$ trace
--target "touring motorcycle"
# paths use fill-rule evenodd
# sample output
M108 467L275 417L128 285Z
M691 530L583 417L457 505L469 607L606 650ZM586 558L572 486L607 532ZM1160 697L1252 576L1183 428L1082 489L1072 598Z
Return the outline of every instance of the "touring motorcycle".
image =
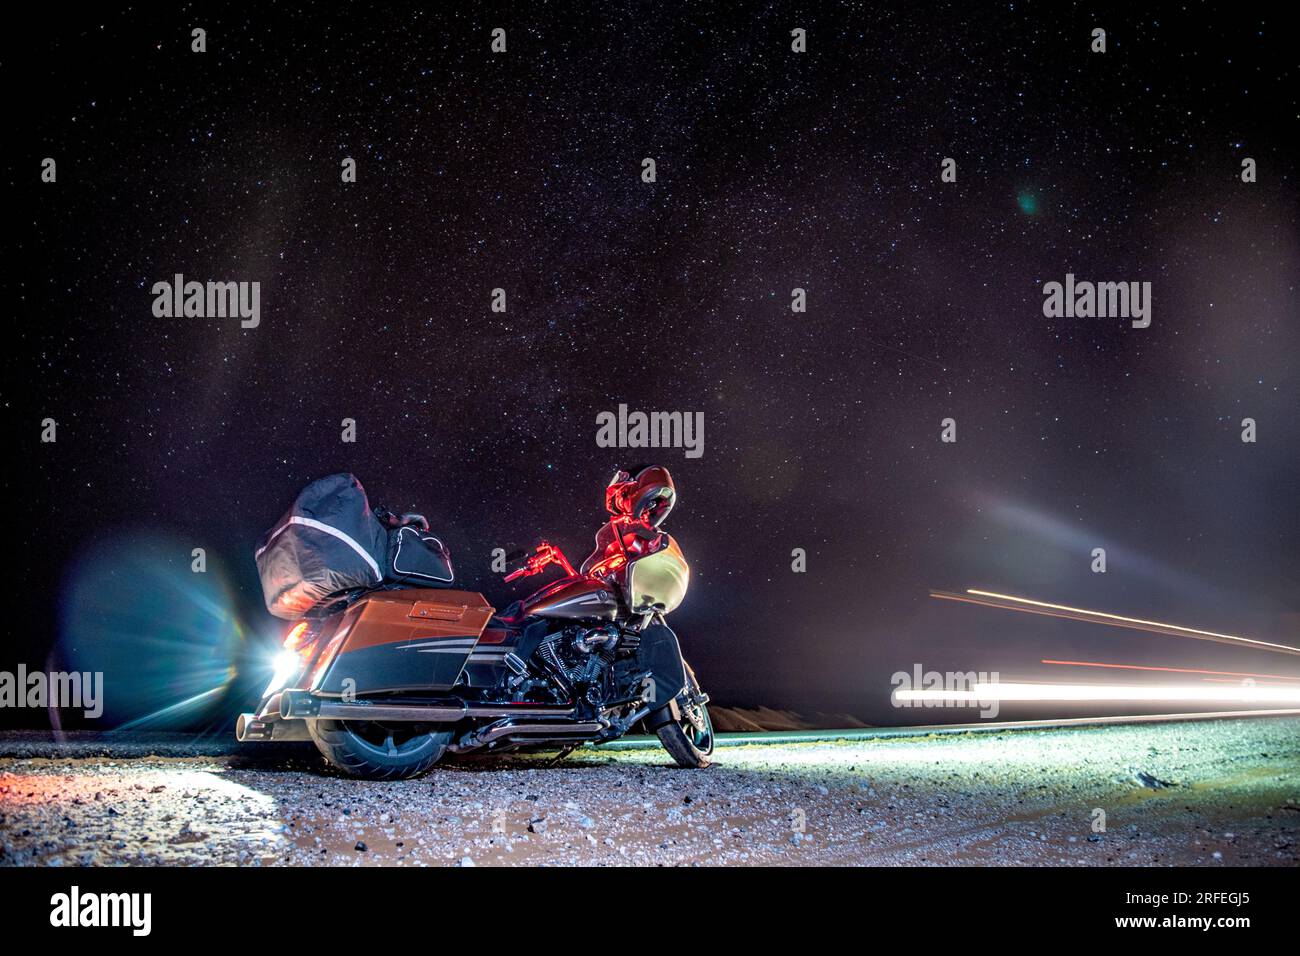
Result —
M239 715L236 732L240 742L311 739L330 764L347 774L374 779L405 779L425 772L447 753L477 753L529 749L557 750L560 758L579 746L612 741L638 728L654 734L680 767L707 767L714 743L708 700L665 619L685 598L691 572L677 541L660 527L675 503L675 488L667 469L652 466L634 476L618 470L606 489L607 522L599 530L594 551L576 571L559 548L545 541L507 567L506 581L537 575L555 565L562 576L498 612L479 592L384 582L318 600L286 634L274 675L255 712ZM422 534L429 527L421 516L384 514L392 526Z

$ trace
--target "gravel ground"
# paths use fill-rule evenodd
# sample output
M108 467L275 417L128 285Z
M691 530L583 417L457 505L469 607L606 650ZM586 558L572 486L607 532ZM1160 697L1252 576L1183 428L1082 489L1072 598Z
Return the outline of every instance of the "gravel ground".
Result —
M420 780L384 784L350 780L326 772L310 745L220 756L90 755L39 756L40 748L6 747L0 762L0 865L213 864L599 865L1295 865L1300 862L1300 718L1289 717L720 748L713 767L703 771L676 770L661 750L581 751L555 767L536 756L452 760ZM1099 810L1105 813L1105 832L1093 832Z

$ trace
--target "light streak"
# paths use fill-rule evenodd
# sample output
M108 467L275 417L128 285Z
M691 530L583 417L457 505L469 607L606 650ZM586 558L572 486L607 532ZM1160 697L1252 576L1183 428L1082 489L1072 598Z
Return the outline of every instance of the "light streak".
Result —
M1171 624L1062 605L971 588L963 595L931 590L931 596L939 599L961 601L992 607L1141 630L1173 636L1179 636L1300 656L1300 647L1259 640Z
M1221 671L1204 669L1094 662L1070 661L1044 659L1040 662L1044 664L1150 671L1214 675L1222 677L1257 678L1268 678L1289 681L1300 681L1300 677L1293 677L1284 675Z
M930 701L955 704L986 703L994 701L1076 701L1093 702L1126 701L1154 702L1165 701L1259 703L1300 703L1300 687L1263 687L1256 685L1237 684L1223 687L1206 687L1202 685L1145 685L1135 684L1113 685L1014 683L976 683L968 690L929 689L895 690L894 695L898 701Z
M1260 684L1275 686L1293 686L1295 685L1282 681L1259 681ZM1201 679L1208 682L1223 683L1236 683L1226 678L1222 678L1206 677Z

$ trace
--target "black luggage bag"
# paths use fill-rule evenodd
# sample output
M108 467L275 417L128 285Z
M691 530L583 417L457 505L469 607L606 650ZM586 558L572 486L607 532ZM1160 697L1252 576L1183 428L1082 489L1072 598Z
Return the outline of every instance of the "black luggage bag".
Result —
M388 566L388 531L371 510L364 489L354 475L343 473L322 478L307 485L275 527L264 536L254 554L267 608L273 615L290 620L298 619L320 601L341 592L381 584Z

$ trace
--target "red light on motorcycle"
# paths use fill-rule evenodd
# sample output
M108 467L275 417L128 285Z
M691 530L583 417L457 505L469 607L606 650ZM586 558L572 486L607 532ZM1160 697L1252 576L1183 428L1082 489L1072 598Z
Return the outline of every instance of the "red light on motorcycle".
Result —
M591 568L591 573L595 575L611 573L624 565L625 559L622 554L617 554L604 559Z
M283 647L288 650L293 650L297 648L308 627L308 622L304 621L298 623L289 631L284 640Z

